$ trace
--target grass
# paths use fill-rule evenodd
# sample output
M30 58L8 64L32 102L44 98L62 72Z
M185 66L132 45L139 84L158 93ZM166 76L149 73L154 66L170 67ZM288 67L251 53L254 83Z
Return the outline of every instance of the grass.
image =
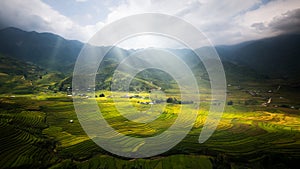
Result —
M255 168L262 167L266 168L277 165L287 168L294 164L300 157L300 120L299 111L287 109L288 113L281 108L263 107L259 105L253 105L245 106L242 101L253 98L246 93L237 89L232 89L233 94L228 97L234 101L234 106L226 106L221 120L215 133L203 144L198 144L198 138L206 118L209 107L209 94L203 94L198 115L193 128L189 133L180 143L170 150L158 156L145 159L126 159L110 154L94 143L85 133L81 127L73 107L72 98L62 93L52 93L42 92L37 95L30 94L16 95L0 95L0 128L2 136L0 140L0 168L32 167L57 168L104 168L211 168L219 167L224 168ZM178 116L181 106L186 106L188 111L194 111L193 105L166 104L158 108L160 112L155 120L148 123L141 123L128 120L114 106L118 104L126 110L129 102L137 110L143 112L150 110L151 106L137 103L143 101L148 101L149 93L139 93L142 98L129 99L120 97L126 93L118 92L99 91L95 94L104 93L106 97L95 98L98 103L104 117L113 128L119 132L132 137L150 137L162 133L172 125ZM179 97L176 93L170 92L166 97ZM286 97L291 94L282 93ZM130 115L131 111L124 112ZM278 158L284 156L290 158ZM273 161L271 165L268 160Z

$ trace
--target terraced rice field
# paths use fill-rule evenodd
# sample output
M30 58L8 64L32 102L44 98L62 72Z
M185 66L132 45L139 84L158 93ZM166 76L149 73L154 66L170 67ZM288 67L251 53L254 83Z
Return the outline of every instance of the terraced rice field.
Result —
M50 148L51 146L51 141L45 139L41 133L47 126L45 122L45 114L41 112L35 111L21 111L23 112L5 113L1 113L0 130L1 131L0 148L1 151L0 158L1 159L0 164L1 168L8 168L10 167L14 168L21 167L34 167L45 166L46 162L53 160L53 155Z
M158 156L142 159L132 159L122 158L105 151L93 142L84 132L76 116L71 98L60 95L47 96L42 94L37 97L32 96L0 97L0 129L1 133L0 144L0 168L77 168L206 168L293 168L300 158L300 114L292 114L272 108L256 106L242 107L238 105L226 107L225 111L216 131L205 143L199 144L198 139L207 115L207 106L201 106L193 128L183 140L172 149ZM153 122L145 124L129 121L118 113L111 98L96 98L104 116L110 125L118 131L129 136L148 137L164 132L174 121L177 117L177 113L180 105L174 104L167 104L164 112ZM136 104L138 100L132 100L132 104L141 110L149 109L149 105ZM188 107L193 111L192 105L183 105ZM118 98L121 105L124 100ZM69 123L72 118L73 123Z

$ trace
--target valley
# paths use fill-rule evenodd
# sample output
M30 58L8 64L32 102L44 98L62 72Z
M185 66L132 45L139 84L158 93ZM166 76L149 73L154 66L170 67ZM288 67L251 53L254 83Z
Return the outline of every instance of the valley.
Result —
M169 50L178 56L190 67L196 78L199 86L200 102L181 102L179 87L174 79L165 72L153 69L149 69L139 72L131 82L128 91L120 86L115 87L113 92L111 87L114 71L120 61L127 57L132 51L114 47L106 56L96 75L95 89L91 88L81 95L76 95L77 90L72 88L72 70L79 51L83 44L77 41L68 41L56 35L30 32L9 28L0 32L4 36L13 37L6 41L1 37L0 44L0 129L2 136L0 140L0 168L6 169L13 168L149 168L201 168L205 169L214 168L257 168L261 169L286 168L293 168L297 165L300 158L300 93L299 68L291 58L298 56L294 46L287 45L282 50L294 49L289 59L283 61L279 59L277 63L284 63L278 71L274 63L269 64L269 59L260 59L259 64L254 63L255 58L246 64L234 54L262 57L261 53L255 53L254 47L266 43L271 46L276 40L252 42L229 47L220 46L216 47L220 55L225 70L227 83L227 98L224 112L216 130L206 142L199 144L198 139L206 119L211 104L219 104L211 99L210 86L210 79L204 67L191 51L185 50ZM100 109L104 118L113 129L127 136L140 138L157 136L167 130L176 120L181 108L185 107L187 111L196 112L197 116L191 130L181 142L165 153L146 158L127 158L118 156L107 151L97 145L84 131L79 121L73 105L73 98L79 98L85 101L95 101ZM158 113L158 118L148 123L141 123L129 120L117 110L122 109L129 117L133 112L129 111L129 105L141 112ZM150 98L153 91L159 91L165 93L154 100ZM283 56L280 52L269 52L267 47L263 52L278 56ZM23 43L23 36L30 39L29 44ZM117 82L124 82L127 78L118 78ZM104 47L95 47L100 52ZM195 104L199 104L199 110L195 109ZM138 146L131 151L139 150ZM46 36L49 43L44 42ZM161 110L155 110L155 105ZM254 52L241 52L250 50ZM285 40L286 36L279 41ZM295 38L292 43L299 39Z

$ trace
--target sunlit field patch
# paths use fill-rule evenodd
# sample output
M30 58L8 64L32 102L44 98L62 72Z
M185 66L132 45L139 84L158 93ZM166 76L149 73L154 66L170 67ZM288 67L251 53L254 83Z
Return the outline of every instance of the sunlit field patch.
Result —
M209 168L216 163L221 164L229 164L239 166L246 162L252 165L259 163L268 156L288 156L293 159L300 156L298 149L300 145L299 138L300 138L299 125L300 119L298 114L288 114L282 111L271 108L255 106L226 106L225 110L216 130L212 136L203 144L198 144L198 137L207 118L210 101L207 95L201 100L198 115L189 134L177 145L169 151L159 156L148 159L132 160L124 160L105 151L97 145L89 138L81 127L73 107L72 98L60 93L47 95L42 93L38 96L30 95L18 95L14 97L6 96L1 97L1 105L6 106L1 108L0 121L2 136L1 140L2 150L6 150L1 156L5 161L1 159L1 165L14 167L26 165L31 166L39 165L39 161L47 160L46 166L60 167L72 164L82 167L96 168L102 166L110 168L125 166L129 168L142 165L152 167L163 168L174 165L174 159L192 167L202 165ZM164 103L161 114L154 120L148 123L140 123L132 121L123 116L116 107L116 103L125 109L130 104L135 110L143 112L151 110L151 105L140 102L151 102L148 92L140 93L129 93L130 96L139 95L139 98L125 98L126 92L119 92L99 91L96 95L104 93L105 97L85 98L83 99L95 99L106 121L117 131L131 137L151 137L166 131L174 122L177 118L183 105L190 111L196 111L194 104L182 104ZM165 97L175 97L180 98L177 94L168 93ZM34 163L31 159L37 159ZM40 155L45 153L49 155Z

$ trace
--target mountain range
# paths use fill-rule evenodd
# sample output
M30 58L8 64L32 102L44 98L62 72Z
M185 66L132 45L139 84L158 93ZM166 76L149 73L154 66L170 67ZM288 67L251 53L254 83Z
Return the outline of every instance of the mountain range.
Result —
M298 78L300 71L299 61L300 61L300 34L295 34L293 35L282 35L274 37L263 39L245 42L236 45L228 46L218 46L217 50L222 59L237 63L241 65L244 65L252 69L261 74L267 75L271 77L282 78Z
M300 68L299 64L300 58L300 35L281 35L274 37L245 42L234 45L221 45L215 47L224 65L226 75L229 80L233 79L237 81L247 78L257 79L258 78L275 78L299 80ZM85 43L74 40L68 40L51 33L45 33L29 32L10 27L0 30L0 48L1 60L8 57L11 65L15 60L19 65L23 62L26 65L33 65L39 68L39 74L46 74L41 72L51 73L56 72L55 77L61 77L62 81L58 82L55 87L66 88L66 84L71 82L71 73L75 64L78 55ZM103 73L97 75L97 80L105 83L98 85L99 89L105 89L109 84L108 80L119 62L120 61L134 51L114 47L106 56L102 64ZM207 75L204 68L201 63L195 62L195 57L189 49L172 49L171 51L180 57L191 67L197 72L203 72L198 75L204 79L208 76ZM154 77L151 78L151 73L148 72L147 79L153 81ZM143 82L143 80L147 80L140 75L138 82ZM94 47L100 52L106 47ZM0 73L10 74L10 72L0 70ZM161 77L162 73L157 73L156 78ZM164 78L160 78L156 83L160 83ZM11 72L15 72L15 68L11 68ZM165 76L168 81L170 77ZM158 87L163 84L157 84Z

